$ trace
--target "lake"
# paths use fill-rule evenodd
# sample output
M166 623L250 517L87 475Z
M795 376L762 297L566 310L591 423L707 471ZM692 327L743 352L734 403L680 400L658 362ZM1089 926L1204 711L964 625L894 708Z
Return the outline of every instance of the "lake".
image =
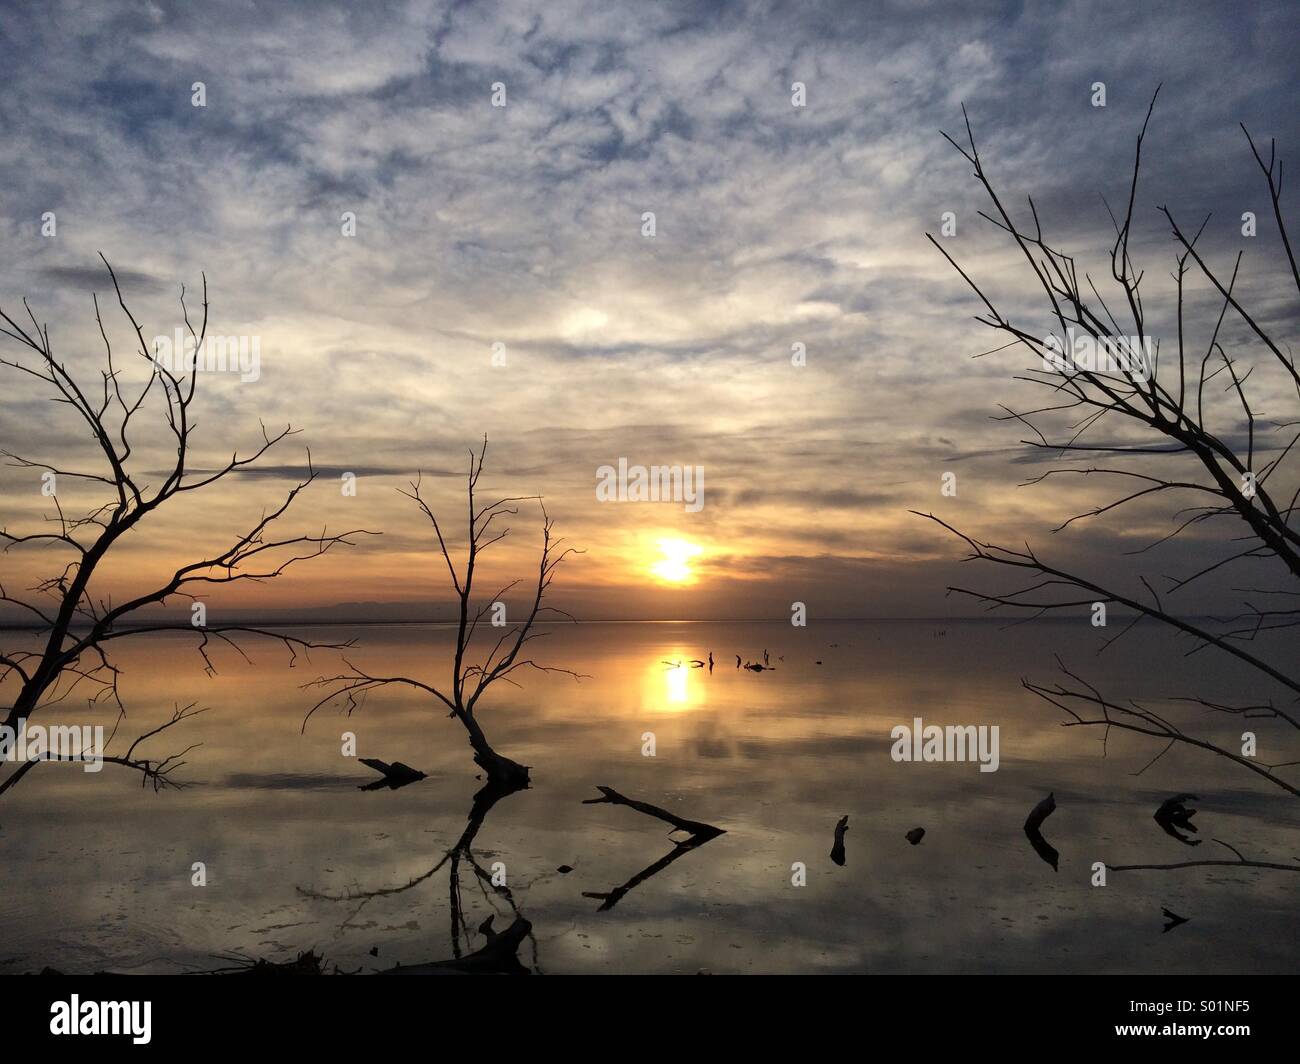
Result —
M275 642L248 641L251 663L217 650L217 675L206 676L189 634L150 636L117 644L128 715L122 737L158 725L177 703L201 702L209 711L154 741L158 753L196 743L178 777L193 786L156 793L120 767L89 776L73 765L40 765L0 801L0 854L6 915L0 970L173 972L224 967L234 958L286 961L311 948L343 972L429 962L476 950L488 914L499 931L520 912L533 926L518 955L528 969L544 973L1031 972L1296 972L1297 874L1217 867L1109 873L1105 887L1092 885L1093 863L1167 863L1232 856L1209 839L1224 839L1252 859L1288 862L1299 856L1297 800L1219 757L1177 748L1140 773L1161 748L1154 739L1061 726L1062 714L1021 687L1020 678L1055 679L1054 653L1115 698L1254 696L1232 668L1152 628L1097 656L1098 636L1084 621L1007 628L990 622L644 623L555 624L535 646L538 660L584 673L583 679L526 671L487 694L477 713L497 751L532 767L532 788L502 797L484 813L454 884L443 856L464 833L480 784L461 725L416 692L387 691L350 716L328 707L301 726L315 695L301 684L341 670L337 652L318 651L292 668ZM295 629L307 639L358 641L348 656L370 671L443 680L453 632L435 624ZM903 763L891 759L891 729L919 717L927 724L998 727L999 769L982 773L977 763ZM628 806L599 803L598 785L726 832L637 877L675 851L669 825ZM1162 831L1151 815L1167 796L1190 791L1203 845L1191 848ZM353 731L358 756L409 763L428 777L401 789L360 790L377 775L341 751ZM1061 855L1056 872L1028 844L1023 821L1050 791L1058 805L1041 830ZM1187 706L1173 711L1230 742L1243 724ZM829 859L837 820L849 816L843 867ZM735 660L759 661L766 650L772 671L738 670ZM1189 919L1166 933L1162 907ZM1270 721L1254 721L1264 757ZM194 886L194 863L202 862L207 885ZM714 670L689 665L713 652ZM925 828L918 846L904 835Z

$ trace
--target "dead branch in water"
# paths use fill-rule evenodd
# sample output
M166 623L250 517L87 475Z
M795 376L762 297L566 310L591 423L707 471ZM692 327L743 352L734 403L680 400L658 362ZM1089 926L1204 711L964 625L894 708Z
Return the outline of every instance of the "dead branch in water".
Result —
M1042 835L1040 829L1042 824L1056 809L1054 793L1050 793L1047 797L1038 803L1030 813L1024 825L1024 831L1033 848L1040 858L1053 867L1054 871L1058 871L1059 853Z
M584 800L582 804L613 804L626 806L644 814L670 824L674 830L687 833L688 837L675 843L673 850L635 875L624 884L608 892L583 892L583 896L603 902L597 911L606 911L614 907L632 889L662 871L685 854L724 834L725 830L709 824L680 817L660 807L638 800L630 799L609 787L597 786L603 797Z
M1165 864L1106 865L1108 871L1169 870L1202 867L1219 867L1276 870L1300 872L1300 858L1293 864L1259 861L1245 858L1236 848L1221 840L1212 840L1230 850L1236 855L1236 860L1219 859L1221 860L1207 859Z
M530 936L532 924L519 914L505 931L497 932L492 929L493 916L489 915L477 929L486 941L478 950L465 956L436 962L399 966L376 973L380 975L402 975L406 976L456 974L529 974L529 970L518 959L517 952L524 939Z
M845 834L848 828L848 815L840 817L835 828L833 847L830 856L832 861L838 866L842 866L846 863L845 842Z
M395 790L427 778L425 773L414 769L400 761L388 763L376 758L358 758L359 762L381 774L381 778L360 786L362 790L375 790L385 788Z
M582 804L614 804L626 806L644 814L661 820L672 825L674 829L688 832L702 841L706 841L725 833L724 829L705 823L682 818L658 806L628 798L611 788L599 785L597 789L602 793L602 797L584 800Z
M303 730L313 714L324 706L339 700L349 716L370 692L391 687L408 687L429 696L465 727L475 763L484 770L490 783L505 787L527 786L530 769L494 751L475 713L479 700L496 681L514 684L513 674L522 669L580 677L573 670L543 665L523 654L528 643L545 634L535 630L536 623L550 613L573 620L565 611L543 604L557 569L576 548L560 549L562 541L553 537L554 524L539 496L503 497L483 506L476 501L476 491L485 463L487 436L479 452L470 451L467 478L468 513L467 542L463 566L458 569L440 523L430 503L422 496L419 476L402 494L414 502L432 528L458 602L456 645L449 687L440 688L420 679L401 676L375 676L346 661L349 671L332 677L321 677L306 686L325 687L329 692L310 709L303 722ZM483 552L509 535L511 528L492 525L518 513L517 502L537 501L542 515L542 544L531 601L522 620L505 628L484 658L472 664L473 642L485 617L519 581L513 581L481 604L474 601L476 572Z

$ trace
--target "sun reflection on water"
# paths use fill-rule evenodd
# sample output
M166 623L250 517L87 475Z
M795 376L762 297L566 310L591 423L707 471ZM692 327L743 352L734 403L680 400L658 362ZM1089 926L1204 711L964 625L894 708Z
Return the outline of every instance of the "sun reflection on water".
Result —
M647 703L667 712L678 713L696 707L702 700L703 691L697 677L691 675L698 670L693 667L691 655L681 648L674 648L647 665L644 686Z

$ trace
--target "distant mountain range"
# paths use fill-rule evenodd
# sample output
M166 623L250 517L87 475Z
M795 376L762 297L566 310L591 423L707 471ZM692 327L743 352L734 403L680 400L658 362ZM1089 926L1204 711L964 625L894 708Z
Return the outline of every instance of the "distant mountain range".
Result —
M284 626L298 623L312 624L444 622L456 620L451 604L391 602L344 602L331 605L277 610L233 610L228 614L211 608L209 614L209 625L246 624L260 626ZM188 625L190 620L189 608L160 609L136 614L125 628L162 624ZM0 604L0 623L0 627L32 627L33 615L8 604Z

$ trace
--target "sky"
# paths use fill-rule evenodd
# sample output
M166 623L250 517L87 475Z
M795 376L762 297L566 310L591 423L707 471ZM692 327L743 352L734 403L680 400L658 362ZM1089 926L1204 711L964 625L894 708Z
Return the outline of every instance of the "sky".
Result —
M0 307L20 312L25 297L71 369L95 386L104 361L90 294L111 292L98 253L111 261L149 338L180 328L180 285L193 307L206 274L214 333L258 339L257 378L202 373L194 465L206 469L258 445L260 425L299 429L251 472L158 512L120 544L97 589L118 599L223 543L281 500L311 458L320 475L282 521L293 533L363 528L383 533L268 582L213 596L222 611L444 616L449 593L430 527L400 491L419 470L432 505L460 530L467 450L489 437L485 493L540 496L574 554L556 578L555 602L583 618L786 618L797 601L814 617L938 616L971 612L943 588L967 577L959 544L907 511L933 511L984 539L1037 544L1048 558L1101 575L1129 574L1121 553L1168 528L1168 507L1131 508L1120 520L1049 531L1106 489L1021 485L1044 468L1016 429L989 416L1033 396L1011 378L1028 365L1024 353L971 359L997 342L971 319L980 306L925 237L952 211L957 227L944 246L1003 299L1032 313L1026 271L977 212L983 205L968 166L938 132L959 133L965 103L988 167L1018 212L1030 192L1055 240L1106 279L1110 204L1126 198L1135 134L1160 83L1133 225L1155 331L1170 330L1171 240L1156 205L1207 224L1203 246L1218 265L1245 250L1242 286L1284 338L1296 332L1264 188L1237 123L1294 160L1300 144L1296 13L1290 4L547 3L9 3L0 12L4 73L0 96ZM30 382L0 365L0 445L51 466L93 462L85 430ZM619 463L703 467L703 503L598 501L598 469ZM33 468L0 470L4 526L30 531L50 509ZM483 579L528 575L535 563L540 514L525 502ZM6 587L26 587L56 564L52 552L24 549L0 558ZM1187 537L1154 565L1172 570L1217 556L1223 541ZM142 425L136 458L145 473L166 467L166 441ZM1218 307L1199 289L1188 302L1189 326L1202 329ZM662 541L689 543L688 576L664 563ZM1263 369L1255 384L1261 410L1285 394ZM115 351L132 346L121 315L105 314ZM1260 212L1260 234L1243 238L1242 212ZM944 472L956 473L957 496L940 495Z

